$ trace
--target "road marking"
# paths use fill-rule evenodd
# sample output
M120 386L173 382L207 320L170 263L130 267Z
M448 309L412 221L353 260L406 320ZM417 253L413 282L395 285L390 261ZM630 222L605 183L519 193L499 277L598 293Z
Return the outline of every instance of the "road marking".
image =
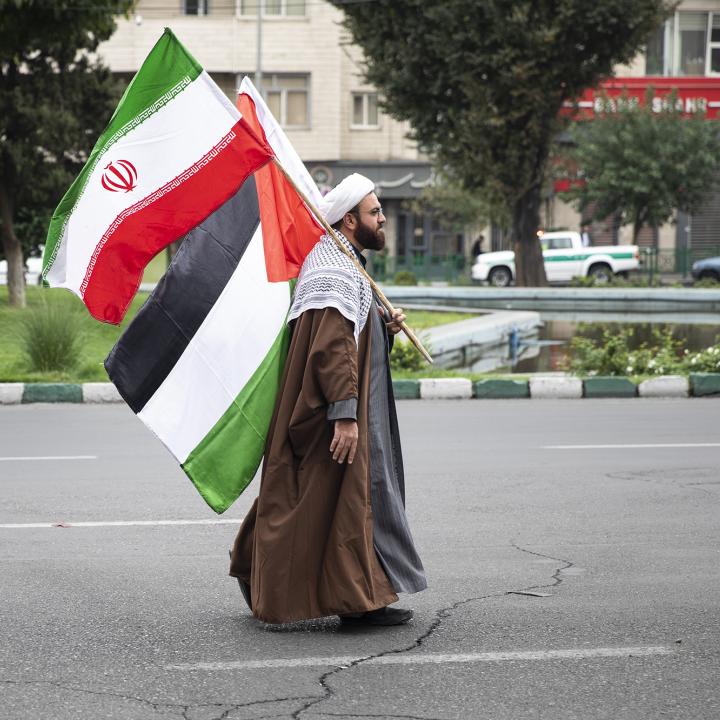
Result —
M641 647L589 648L557 650L495 652L460 654L425 653L421 654L406 653L390 654L365 660L362 665L406 665L522 661L606 658L621 658L673 654L673 649L663 646L645 646ZM276 659L176 664L164 666L168 670L188 671L207 670L235 670L304 667L342 667L364 659L356 656L329 656L323 657L281 658Z
M52 461L75 460L95 460L99 458L97 456L81 455L74 456L10 456L0 457L0 461Z
M149 526L174 526L239 524L244 518L192 519L150 520L104 521L91 521L69 522L64 521L35 523L22 523L0 524L0 528L5 529L57 528L66 528L83 527L87 528L104 527Z
M664 448L691 448L714 447L720 447L720 443L649 443L645 444L607 444L585 445L560 445L542 446L542 449L564 450L587 449L633 449Z

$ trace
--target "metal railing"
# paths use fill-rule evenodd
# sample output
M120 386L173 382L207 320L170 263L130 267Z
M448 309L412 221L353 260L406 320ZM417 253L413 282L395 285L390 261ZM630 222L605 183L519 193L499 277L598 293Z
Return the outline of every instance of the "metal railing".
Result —
M369 260L369 269L373 277L378 281L392 283L399 272L404 271L411 272L418 282L440 281L452 284L469 283L472 258L459 255L418 255L414 257L400 256L384 256L380 254L373 254Z
M475 259L460 255L418 255L413 257L401 256L385 256L381 254L372 254L369 259L368 269L376 281L390 283L394 282L398 272L405 271L411 272L418 282L446 282L450 284L470 284L470 269ZM694 249L671 249L641 248L641 263L638 272L650 280L667 275L679 275L684 279L689 277L693 263L707 257L720 256L720 245Z
M650 279L667 274L675 274L680 275L684 278L690 275L693 263L704 258L720 256L720 245L715 246L707 246L699 249L689 248L664 249L652 248L641 248L641 259L640 272L646 274Z

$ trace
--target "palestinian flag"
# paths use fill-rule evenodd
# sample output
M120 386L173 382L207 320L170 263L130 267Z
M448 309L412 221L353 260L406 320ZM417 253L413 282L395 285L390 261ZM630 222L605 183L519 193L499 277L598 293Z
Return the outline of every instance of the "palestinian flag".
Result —
M43 278L49 286L67 288L80 297L95 318L118 325L139 285L145 266L159 251L191 230L236 194L248 177L272 157L271 148L250 130L244 118L167 28L124 94L106 130L98 140L86 165L61 201L51 220L43 261Z
M291 298L290 278L296 277L303 260L323 232L299 196L275 165L269 164L254 172L228 199L185 237L167 272L104 363L109 375L128 404L173 454L208 504L218 513L228 508L252 479L260 463L289 344L286 318ZM284 134L249 81L244 80L238 104L247 123L271 147L277 159L313 202L319 201L320 193ZM211 183L222 182L215 175Z

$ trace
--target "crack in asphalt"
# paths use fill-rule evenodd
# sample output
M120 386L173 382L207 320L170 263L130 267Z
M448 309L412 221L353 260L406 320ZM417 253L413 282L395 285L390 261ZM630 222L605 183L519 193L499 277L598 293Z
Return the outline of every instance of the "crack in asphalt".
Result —
M209 720L225 720L233 712L245 708L261 705L307 700L311 696L297 696L259 700L242 703L217 702L213 703L192 703L188 704L159 702L154 702L137 696L108 691L94 690L59 681L55 681L39 679L25 680L18 680L0 679L0 684L13 685L46 685L72 692L115 698L127 701L136 702L149 707L158 712L165 710L173 711L185 720L190 720L189 715L194 710L215 708L223 712Z
M702 466L700 467L687 467L671 469L657 468L639 471L624 471L605 473L605 478L617 480L634 480L646 483L658 483L666 481L678 487L696 490L712 497L717 497L717 494L703 487L720 484L715 478L716 474L715 468ZM708 475L710 479L696 482L683 482L682 475Z
M550 588L558 586L563 582L565 578L560 577L560 573L569 568L574 567L574 563L566 559L552 556L534 551L528 550L519 546L513 542L511 542L511 546L517 550L531 555L564 563L564 566L556 569L555 573L551 576L552 582L548 584L531 586L530 587L522 588L521 591L530 591L540 589Z
M109 691L93 690L58 681L44 680L10 680L0 679L0 684L10 684L23 685L42 684L73 692L116 698L145 705L158 712L169 711L186 720L191 720L190 713L195 710L215 708L220 712L210 720L227 720L232 713L244 708L288 702L303 702L304 704L289 716L294 720L300 720L301 715L336 696L337 692L329 683L331 678L377 658L408 653L421 647L457 609L469 604L496 597L504 597L513 590L493 593L462 599L435 611L433 618L425 631L408 644L358 658L345 665L336 667L323 673L317 681L323 691L323 695L297 696L252 701L247 703L196 703L188 704L155 702L136 696ZM550 583L522 587L518 592L525 592L559 586L564 580L560 573L575 565L572 561L527 549L511 540L510 546L520 552L561 563L551 577ZM397 720L442 720L438 718L400 714L334 713L320 713L329 717L390 718ZM280 715L258 715L255 720L289 717L287 713Z
M459 608L465 605L495 597L503 597L511 591L504 591L463 599L436 611L433 619L425 632L419 636L411 643L403 647L387 650L356 659L346 665L337 667L322 674L317 681L324 693L308 702L291 715L292 720L300 720L301 715L334 697L337 693L330 685L328 681L334 676L375 659L392 655L407 653L418 648L436 632L444 620L450 617ZM510 545L518 551L563 563L562 567L557 568L551 577L552 581L547 584L524 587L519 590L523 592L559 586L565 579L559 576L562 571L574 566L574 562L526 549L511 541ZM353 717L376 717L411 718L414 716L390 715L366 715L354 713L338 716ZM416 720L434 720L430 718L420 718ZM328 713L320 713L324 715L332 715Z
M117 698L123 700L135 702L151 707L155 710L159 711L164 708L169 709L177 709L185 718L185 713L194 705L189 705L170 703L155 703L146 699L131 695L108 691L94 690L76 686L72 684L59 681L46 680L42 679L16 680L0 679L0 684L15 685L45 685L68 691L100 696ZM208 704L212 707L216 704ZM227 704L222 704L223 707Z

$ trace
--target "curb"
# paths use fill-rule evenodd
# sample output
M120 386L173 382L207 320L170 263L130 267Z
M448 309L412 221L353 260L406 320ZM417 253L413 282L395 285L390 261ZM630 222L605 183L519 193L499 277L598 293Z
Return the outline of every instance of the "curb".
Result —
M585 379L583 383L583 397L590 398L634 397L638 395L638 388L630 379L625 377L605 376L596 376L594 377Z
M392 380L395 399L557 399L649 397L656 398L701 397L720 397L720 373L693 373L688 376L661 376L648 379L637 385L627 377L599 376L584 379L568 376L538 376L525 381L509 378L489 378L473 382L465 378L433 378ZM93 382L80 384L50 383L0 383L0 405L10 405L36 403L79 403L92 404L123 403L122 398L112 383Z
M720 395L720 373L691 373L689 377L691 394L694 396Z

